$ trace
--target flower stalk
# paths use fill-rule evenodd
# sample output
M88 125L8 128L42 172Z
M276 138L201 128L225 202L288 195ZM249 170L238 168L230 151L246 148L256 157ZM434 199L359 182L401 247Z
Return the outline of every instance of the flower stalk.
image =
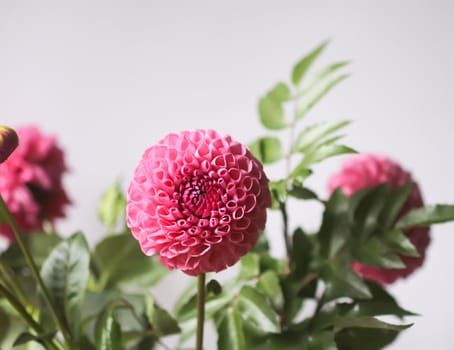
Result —
M37 267L34 261L28 248L25 244L20 231L14 219L9 211L7 206L2 196L0 194L0 212L4 217L5 221L9 224L14 234L17 241L18 245L33 276L38 285L42 292L45 301L56 324L62 333L64 339L69 348L72 349L70 338L68 331L64 325L61 319L58 317L56 309L54 305L51 300L50 294L44 284Z
M196 350L203 350L203 341L204 329L205 307L205 281L206 275L203 273L198 275L198 281L197 304L197 320L196 343Z

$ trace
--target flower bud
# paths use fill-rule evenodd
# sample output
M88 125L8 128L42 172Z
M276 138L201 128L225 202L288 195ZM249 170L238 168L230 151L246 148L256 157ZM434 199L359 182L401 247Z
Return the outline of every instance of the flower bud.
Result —
M12 153L19 145L19 141L17 133L11 128L6 126L0 126L0 163L3 163Z

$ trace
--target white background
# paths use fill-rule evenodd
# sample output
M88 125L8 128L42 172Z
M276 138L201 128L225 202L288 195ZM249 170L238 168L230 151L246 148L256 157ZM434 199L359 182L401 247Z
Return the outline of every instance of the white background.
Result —
M58 136L66 152L71 171L66 183L74 203L67 220L59 226L64 235L81 228L95 241L103 232L96 215L96 203L103 188L116 178L121 178L125 187L144 149L170 131L199 128L215 128L243 142L250 141L264 131L257 120L256 105L257 98L279 80L287 80L292 64L311 48L326 38L333 40L320 63L349 59L354 61L348 70L353 76L336 89L308 116L307 123L345 118L355 120L348 132L347 143L360 150L384 153L403 163L420 183L427 203L454 202L453 141L451 137L454 125L452 113L454 74L454 7L450 1L224 1L0 1L0 123L15 126L33 123ZM403 306L424 315L413 320L417 325L404 333L391 349L450 349L454 348L453 313L454 276L453 267L454 225L448 224L433 228L433 238L424 267L410 279L396 284L392 289ZM318 167L309 184L324 196L328 175L340 166L340 157ZM293 222L303 221L306 228L316 228L319 221L318 207L292 209ZM165 304L169 290L179 290L171 283L157 291L159 300ZM281 255L280 237L276 232L273 251ZM273 233L280 228L276 217L271 215L270 228Z

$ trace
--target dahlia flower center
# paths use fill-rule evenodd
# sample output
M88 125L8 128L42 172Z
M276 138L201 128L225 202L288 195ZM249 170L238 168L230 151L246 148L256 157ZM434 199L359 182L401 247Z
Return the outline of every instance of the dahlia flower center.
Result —
M194 177L183 182L180 186L180 190L181 196L180 203L183 208L183 213L188 212L197 217L202 218L210 217L211 211L219 208L219 203L221 200L221 190L216 180L205 175L205 176Z

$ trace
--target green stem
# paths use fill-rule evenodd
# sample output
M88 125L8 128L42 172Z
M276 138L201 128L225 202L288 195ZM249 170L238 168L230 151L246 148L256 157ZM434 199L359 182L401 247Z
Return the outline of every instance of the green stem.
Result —
M1 282L0 284L0 294L6 298L10 304L16 311L32 329L36 332L38 336L46 334L40 324L35 321L22 304ZM42 340L45 344L47 349L61 350L60 344L55 344L52 339L46 339L46 337L43 337Z
M196 343L196 350L203 350L203 334L204 328L205 306L205 274L203 273L198 276L198 282L197 305L197 322Z
M1 259L0 261L0 275L3 276L3 279L8 288L10 288L14 294L22 304L26 306L26 308L31 307L29 304L25 295L21 288L12 274L10 270L4 263Z
M289 265L291 261L292 251L292 247L288 230L288 218L286 206L286 202L282 202L284 203L280 203L279 208L281 212L283 221L283 236L285 244L287 258Z
M29 251L27 246L25 244L19 229L14 219L10 213L4 200L2 196L0 196L0 212L4 215L7 222L11 227L15 236L17 242L22 253L33 276L41 290L45 301L56 324L62 333L66 343L71 350L73 348L71 343L69 334L62 320L58 317L56 309L51 300L50 294L44 284L37 267Z

